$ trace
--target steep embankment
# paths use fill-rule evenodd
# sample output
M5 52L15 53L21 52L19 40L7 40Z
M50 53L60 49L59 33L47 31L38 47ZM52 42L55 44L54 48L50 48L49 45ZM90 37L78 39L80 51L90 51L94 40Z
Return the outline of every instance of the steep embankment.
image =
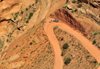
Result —
M67 10L63 9L60 9L56 11L51 17L57 18L65 22L66 22L66 24L74 28L75 29L79 30L81 33L85 34L85 30L83 26L79 23L80 22L76 20Z

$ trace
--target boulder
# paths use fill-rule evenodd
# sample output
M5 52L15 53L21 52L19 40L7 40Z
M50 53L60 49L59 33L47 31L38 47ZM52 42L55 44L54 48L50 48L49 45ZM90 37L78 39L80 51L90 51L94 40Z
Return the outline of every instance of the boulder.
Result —
M78 8L78 11L83 12L81 13L86 14L86 11L84 9L80 8Z
M67 7L69 10L72 10L73 8L71 4L68 4Z

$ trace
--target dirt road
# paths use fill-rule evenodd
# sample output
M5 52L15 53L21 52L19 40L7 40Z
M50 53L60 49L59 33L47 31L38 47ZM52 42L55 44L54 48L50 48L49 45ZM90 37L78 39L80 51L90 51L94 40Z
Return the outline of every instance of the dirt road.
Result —
M50 23L48 22L52 19L50 18L46 20L46 24L44 28L47 35L50 41L53 46L55 54L55 60L54 69L63 69L63 60L61 56L61 51L58 41L55 36L53 30L53 28L56 26L60 26L58 27L65 31L71 34L77 38L79 40L80 40L83 45L92 55L100 64L100 51L86 38L80 33L76 31L72 28L68 26L68 25L63 23L63 22L60 21L59 23L53 23L55 22ZM100 67L98 68L99 69Z

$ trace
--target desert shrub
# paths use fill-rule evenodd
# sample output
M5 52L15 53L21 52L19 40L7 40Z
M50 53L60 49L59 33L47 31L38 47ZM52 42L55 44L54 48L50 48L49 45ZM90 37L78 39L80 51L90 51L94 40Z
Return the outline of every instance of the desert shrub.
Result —
M19 45L16 45L16 49L18 46Z
M65 58L64 64L68 65L71 61L70 57L69 59L68 57L66 60Z
M34 4L31 5L34 6Z
M0 45L0 49L3 48L3 44L1 42Z
M81 8L82 6L82 4L80 4L76 7Z
M81 1L77 1L77 4L81 3L79 2Z
M100 44L98 43L96 43L96 45L99 49L100 48Z
M10 20L8 20L8 23L10 23Z
M29 45L32 45L32 43L31 41Z
M23 14L23 11L21 11L21 14Z
M70 1L68 0L66 0L66 3Z
M29 5L29 8L31 8L31 5Z
M94 35L95 36L99 33L95 32Z
M62 51L61 56L64 56L64 51Z
M62 36L61 40L62 42L64 38Z
M14 14L16 15L14 16L18 17L19 12L18 12Z
M57 29L57 26L56 26L52 29L55 30Z
M26 22L27 23L29 23L28 19Z
M96 39L95 41L94 39L92 44L95 44L96 43Z
M32 11L29 15L29 18L30 20L33 15Z
M8 47L6 46L3 48L6 49Z
M45 17L44 19L39 22L43 23L45 21Z
M29 8L26 8L26 12L28 9Z
M74 12L77 12L78 10L79 9L75 9Z
M63 45L63 49L67 49L69 47L68 43L66 43Z
M73 9L71 12L72 13L74 13Z
M98 60L93 60L95 61L90 61L90 63L95 63L96 65L97 61Z
M52 14L49 15L52 16Z
M75 2L77 1L73 0L72 3L77 3Z
M7 42L9 42L8 38L6 41Z
M14 17L14 20L16 20L16 17Z
M40 0L36 0L36 2L34 3L36 3Z

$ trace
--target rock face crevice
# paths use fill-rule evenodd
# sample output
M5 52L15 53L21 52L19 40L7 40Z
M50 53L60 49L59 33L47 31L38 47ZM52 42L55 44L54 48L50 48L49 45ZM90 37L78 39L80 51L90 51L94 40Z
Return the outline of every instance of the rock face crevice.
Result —
M85 30L83 26L70 14L67 10L63 9L59 9L59 10L55 12L55 16L59 19L65 22L70 26L82 32L83 33L85 33Z

